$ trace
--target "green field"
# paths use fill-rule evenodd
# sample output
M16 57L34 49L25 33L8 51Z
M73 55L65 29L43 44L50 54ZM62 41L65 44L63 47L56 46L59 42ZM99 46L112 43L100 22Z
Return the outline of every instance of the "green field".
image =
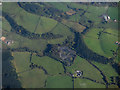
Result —
M116 73L115 68L114 70L110 64L103 64L95 62L92 63L94 64L103 72L106 77L108 81L108 82L112 82L111 81L110 77L114 76L118 76L117 71Z
M39 21L38 24L37 29L36 27L36 32L34 32L40 34L48 32L54 28L56 26L57 22L58 21L56 21L53 19L52 19L45 17L41 16Z
M84 41L88 48L101 55L107 56L102 49L100 41L98 38L98 35L97 34L102 31L104 30L102 29L97 29L93 28L95 29L90 29L90 31L86 33L83 39L84 39Z
M97 83L94 82L89 80L85 79L76 78L74 81L74 87L77 88L105 88L105 85Z
M39 57L35 55L33 55L32 58L32 62L35 64L39 65L43 67L47 70L48 74L52 75L56 75L60 73L64 73L64 69L61 63L57 61L56 61L53 59L47 56Z
M54 34L59 34L63 36L64 37L62 37L58 39L55 39L49 41L53 41L51 42L56 43L56 40L58 41L57 42L61 43L66 39L67 39L68 36L72 36L73 33L71 32L69 28L64 25L60 23L58 24L57 25L57 26L50 32ZM55 41L54 42L54 40L55 40Z
M68 76L52 76L48 77L46 85L46 88L72 88L73 86L72 78Z
M118 20L118 7L109 7L108 10L108 14L111 18L113 21L114 19Z
M30 53L28 52L12 52L12 56L14 57L14 61L13 59L12 62L15 68L16 68L16 72L19 73L19 72L23 72L30 69L29 67L30 63L29 59L30 61Z
M19 77L18 77L21 83L22 83L22 87L25 88L43 88L45 85L45 81L47 77L47 75L45 75L43 70L39 69L35 69L19 74Z
M67 6L67 4L63 2L58 2L60 3L54 2L49 2L49 3L52 7L57 8L57 9L62 11L65 12L70 10Z
M118 46L118 45L115 44L116 41L118 41L118 37L117 36L109 35L111 34L102 33L101 38L100 36L100 41L102 49L106 55L111 56L113 56L111 51L109 50L113 50L116 51L116 50Z
M2 10L12 16L16 16L20 14L18 13L23 10L23 9L18 6L17 2L13 3L14 2L6 2L2 3L3 7Z
M102 76L99 71L90 64L84 59L78 56L77 56L75 60L74 61L73 65L69 67L66 67L67 71L67 72L71 72L73 75L77 69L78 70L83 71L83 77L87 77L100 82L103 82L102 77Z

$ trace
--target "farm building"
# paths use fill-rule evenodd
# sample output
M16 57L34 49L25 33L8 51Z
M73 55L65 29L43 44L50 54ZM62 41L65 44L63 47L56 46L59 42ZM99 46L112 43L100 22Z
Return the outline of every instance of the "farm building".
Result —
M2 41L8 45L12 45L11 44L15 42L12 40L5 39L7 38L2 36L1 38L1 42Z

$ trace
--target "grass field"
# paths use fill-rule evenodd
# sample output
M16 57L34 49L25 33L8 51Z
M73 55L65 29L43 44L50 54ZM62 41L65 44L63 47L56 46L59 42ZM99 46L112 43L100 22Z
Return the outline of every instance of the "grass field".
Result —
M72 33L69 29L69 28L64 25L60 23L51 31L53 34L59 34L64 36L65 37L72 35Z
M107 64L103 64L95 62L92 63L95 64L104 74L107 78L107 79L110 83L111 81L110 77L114 76L118 76L117 71L116 73L115 69L113 69L111 65Z
M85 79L76 78L74 81L74 87L77 88L105 88L105 85L93 82L89 80Z
M56 75L60 73L64 73L64 69L61 63L57 61L56 61L53 59L47 56L41 57L39 57L35 55L33 55L32 58L32 62L35 64L42 66L47 70L48 74L52 75Z
M73 75L77 69L78 70L83 71L83 77L87 77L97 81L103 82L102 77L102 76L99 71L90 64L84 59L78 56L77 56L75 60L74 61L73 65L69 67L66 67L67 71L72 73Z
M115 44L116 41L118 41L118 37L117 36L109 35L111 34L102 33L101 38L100 36L100 41L102 49L106 55L111 56L113 56L111 51L109 50L113 50L116 51L116 50L118 46L118 45Z
M30 53L28 52L12 52L12 56L14 57L14 61L13 59L12 62L14 66L16 69L16 71L17 73L25 71L31 69L29 68L30 62L29 61L30 57Z
M18 13L22 10L24 10L18 6L17 2L13 3L14 2L4 2L3 4L2 2L3 8L2 9L3 11L8 13L8 14L13 16L18 15L20 14Z
M43 88L45 84L45 81L47 77L47 75L45 75L43 70L39 69L35 69L19 74L19 77L18 77L21 83L23 88Z
M46 88L72 88L73 86L72 78L68 76L51 76L47 78Z
M60 38L48 40L46 41L50 44L62 44L63 42L66 38L67 37L62 37Z
M39 21L38 24L37 29L36 27L36 32L34 32L40 34L48 32L56 26L57 22L58 21L56 21L53 19L52 19L45 17L41 16Z
M112 52L109 50L114 50L114 52L117 48L117 45L114 43L118 40L117 33L119 31L112 29L105 29L104 32L101 33L100 37L98 40L98 35L97 34L102 31L104 30L102 29L92 29L90 30L86 33L84 37L84 41L85 43L88 47L89 48L95 52L101 55L108 57L112 56ZM108 32L108 33L103 33L106 32ZM111 34L107 34L109 33L110 33Z
M5 18L2 18L2 30L4 30L8 32L10 32L11 28L10 24L8 22Z
M95 29L90 29L89 32L86 33L84 37L84 41L88 48L101 55L107 56L102 49L100 42L99 38L98 40L98 35L96 35L104 29L97 29L93 28Z
M50 40L51 41L54 43L56 43L56 40L60 41L61 44L65 39L67 39L68 36L72 36L73 33L69 30L69 28L64 25L60 23L58 23L56 27L50 32L54 34L59 34L64 36L62 38Z

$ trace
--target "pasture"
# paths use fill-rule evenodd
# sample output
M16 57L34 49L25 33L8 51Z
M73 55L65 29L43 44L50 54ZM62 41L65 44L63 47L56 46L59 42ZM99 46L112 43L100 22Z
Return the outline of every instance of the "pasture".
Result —
M73 86L72 78L68 76L62 76L58 75L56 76L49 76L47 79L46 88L72 88Z
M60 73L64 73L64 69L61 63L57 61L56 61L53 59L47 56L39 57L35 55L32 56L32 61L33 63L39 65L37 66L42 66L43 67L47 70L48 74L52 75L56 75Z

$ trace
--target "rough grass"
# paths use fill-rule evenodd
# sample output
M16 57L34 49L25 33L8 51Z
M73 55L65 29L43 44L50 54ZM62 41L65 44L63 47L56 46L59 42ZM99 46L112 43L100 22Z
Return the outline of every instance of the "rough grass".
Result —
M22 72L23 72L30 69L29 67L30 63L29 61L30 57L30 53L28 52L12 52L12 56L15 58L12 60L12 62L15 68L17 73Z
M117 71L116 73L115 68L114 70L110 64L103 64L95 62L92 63L95 64L104 74L109 82L111 82L111 81L110 77L114 76L118 76Z
M67 26L72 28L78 32L84 32L82 31L86 28L78 23L65 20L62 20L62 23L66 25L67 25Z
M105 88L105 85L97 83L94 82L89 80L85 79L76 78L74 81L74 87L77 88Z
M66 6L68 5L64 2L49 2L49 3L52 7L57 8L57 9L65 12L71 10Z
M60 76L54 76L48 77L46 85L46 88L72 88L73 86L72 78L68 76L62 76L58 75Z
M86 10L87 10L87 5L80 4L76 2L71 2L69 5L70 7L75 8Z
M43 88L45 84L45 81L47 77L47 75L45 75L43 70L39 69L37 69L37 68L32 70L19 74L19 77L18 77L21 83L23 88Z
M9 34L8 32L8 36L6 38L10 40L13 40L15 42L13 44L8 47L14 48L25 47L26 47L30 49L31 50L42 51L46 48L47 42L43 39L37 39L39 40L35 39L37 40L32 40L21 36L15 33L10 32Z
M2 18L2 30L4 30L8 32L10 32L11 28L10 24L8 22L5 18Z
M52 75L56 75L60 73L64 73L64 69L61 63L57 61L56 61L53 59L47 56L39 57L35 55L33 55L32 58L32 62L35 64L39 65L43 67L47 70L48 74Z
M102 76L99 71L90 64L84 59L78 56L77 55L76 59L75 59L73 64L71 65L73 66L67 67L66 66L67 72L72 72L70 73L74 74L76 70L84 71L83 72L83 77L87 77L97 81L103 82L102 77Z

